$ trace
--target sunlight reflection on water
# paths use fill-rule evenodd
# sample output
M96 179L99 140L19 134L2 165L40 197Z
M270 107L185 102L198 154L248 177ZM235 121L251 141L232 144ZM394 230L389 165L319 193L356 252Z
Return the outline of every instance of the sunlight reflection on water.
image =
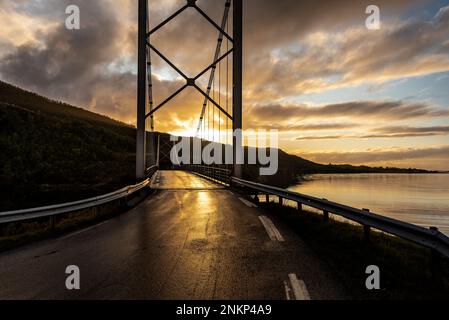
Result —
M326 199L358 208L367 208L376 213L426 227L435 226L449 236L449 174L331 174L329 175L308 175L305 182L289 188L290 190Z

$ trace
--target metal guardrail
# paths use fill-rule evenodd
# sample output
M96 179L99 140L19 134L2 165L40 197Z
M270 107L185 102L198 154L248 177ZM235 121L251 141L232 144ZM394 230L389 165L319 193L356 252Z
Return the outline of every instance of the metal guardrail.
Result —
M217 167L193 165L195 166L183 166L183 169L194 172L221 183L247 188L253 190L258 194L273 195L296 202L300 209L304 205L323 211L325 217L331 213L359 223L365 227L365 233L372 228L391 234L431 249L449 258L449 238L434 228L428 229L409 223L397 220L367 211L347 206L330 201L263 184L248 181L230 176L230 170ZM49 217L90 208L128 197L148 186L150 182L150 178L138 184L126 187L108 194L83 200L55 205L0 213L0 224L34 219L44 217ZM150 177L159 169L155 166L148 168L147 173Z
M141 190L149 185L151 179L146 179L146 180L136 185L128 186L114 192L91 198L73 202L36 208L4 212L0 212L0 224L7 223L16 222L46 217L50 217L66 213L74 212L94 207L125 198ZM147 170L147 173L153 175L158 168L154 166Z
M449 258L449 237L443 234L435 228L428 229L409 223L397 220L367 211L347 206L330 201L298 193L283 189L232 177L231 182L232 186L239 186L251 189L259 194L272 195L278 196L281 199L287 199L298 203L298 208L302 208L302 204L322 211L326 217L331 213L359 223L365 227L365 232L369 232L370 227L415 243L431 249Z
M149 177L150 181L151 179L155 173L159 170L159 167L156 165L154 165L146 169L146 177Z
M226 185L230 185L231 170L213 166L199 165L182 165L181 169L196 173L204 177L209 179Z

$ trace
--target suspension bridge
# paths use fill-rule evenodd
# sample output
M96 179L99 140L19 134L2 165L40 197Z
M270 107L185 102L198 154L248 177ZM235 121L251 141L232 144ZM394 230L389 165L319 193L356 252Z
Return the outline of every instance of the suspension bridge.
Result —
M242 145L242 139L232 133L242 129L242 88L243 44L242 28L243 24L243 5L241 1L235 1L231 7L231 0L223 1L223 13L220 25L201 9L194 0L188 0L185 5L157 25L150 29L148 3L144 1L139 3L139 39L138 68L139 72L138 91L137 128L136 175L138 180L147 177L148 168L157 164L155 157L156 144L153 139L149 144L146 137L147 131L154 132L157 112L189 87L194 88L204 97L195 136L201 140L232 145L234 163L231 168L227 168L230 175L241 178L242 174L241 164L236 164ZM206 68L198 73L195 77L189 77L165 55L152 44L152 36L178 17L186 10L193 10L207 21L217 32L216 42L214 55ZM177 73L186 83L164 100L159 102L154 101L152 73L153 66L152 54L156 55ZM209 74L207 86L204 91L199 82L200 77ZM230 17L232 11L232 29L230 25ZM147 155L153 155L149 160Z
M137 133L136 154L136 172L137 184L100 197L48 207L0 213L0 224L15 223L36 219L49 219L54 224L60 216L117 202L126 203L134 196L140 197L144 189L150 193L125 213L88 228L22 247L0 254L0 299L286 299L342 299L348 297L333 273L283 220L260 208L259 202L275 201L281 204L296 203L299 214L305 206L321 210L324 224L331 214L341 216L364 226L364 235L367 240L372 228L406 239L430 249L436 263L441 255L449 256L449 239L435 229L426 229L355 208L242 179L242 166L236 162L242 141L231 132L242 129L242 50L243 0L224 0L222 21L215 22L194 0L190 0L160 24L150 28L148 0L139 0ZM157 112L188 87L196 89L204 98L195 133L197 139L232 145L234 164L223 167L205 164L176 166L176 170L160 170L161 157L167 157L167 153L161 152L163 146L155 131L157 127ZM193 10L210 23L217 32L216 50L208 66L193 78L189 77L152 44L152 36L186 10ZM179 74L185 81L184 85L162 101L154 101L152 74L152 55L157 55ZM79 267L81 273L80 290L69 290L65 287L66 267L73 265ZM202 89L198 79L209 72L206 90Z

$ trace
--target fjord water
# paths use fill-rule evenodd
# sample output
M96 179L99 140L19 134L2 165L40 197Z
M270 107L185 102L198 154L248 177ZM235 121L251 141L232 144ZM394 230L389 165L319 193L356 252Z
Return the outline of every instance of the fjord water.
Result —
M302 183L289 188L291 190L358 208L367 208L376 213L425 227L434 226L439 228L441 232L449 236L449 174L331 174L327 175L322 174L318 175L309 175Z

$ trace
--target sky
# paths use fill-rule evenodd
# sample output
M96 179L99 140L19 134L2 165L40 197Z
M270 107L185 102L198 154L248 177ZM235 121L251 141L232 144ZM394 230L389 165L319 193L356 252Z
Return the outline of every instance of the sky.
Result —
M326 1L268 0L244 0L244 129L275 129L279 131L279 146L286 151L320 163L344 163L449 170L449 1L384 0L366 1L330 0ZM136 112L136 66L137 0L0 0L0 79L27 89L134 125ZM212 62L218 32L192 9L188 10L151 37L151 42L189 76L195 76ZM156 130L187 135L194 135L204 99L192 88L179 95L156 114ZM182 79L153 53L153 75L155 102L160 102L185 83ZM153 27L186 2L182 0L151 0L150 23ZM216 80L214 97L226 108L232 108L227 88L226 60L223 60L220 80ZM225 0L198 0L198 5L219 24ZM81 12L81 30L69 30L65 27L66 7L73 4L78 5ZM371 4L378 5L381 15L380 30L370 30L365 27L366 7ZM226 121L222 114L210 111L209 118L215 116L216 127L224 128ZM208 73L198 80L201 87L207 87ZM225 40L223 49L229 45Z

